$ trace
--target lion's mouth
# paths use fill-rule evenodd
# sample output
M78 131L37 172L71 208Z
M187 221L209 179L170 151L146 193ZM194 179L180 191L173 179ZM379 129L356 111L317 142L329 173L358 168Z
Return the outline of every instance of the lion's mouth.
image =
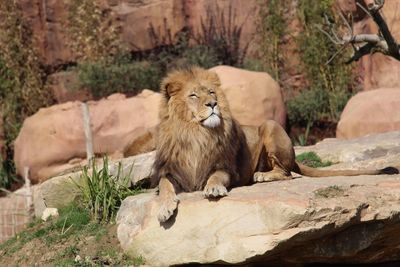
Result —
M214 128L220 125L221 121L220 117L215 113L213 111L210 116L207 118L201 121L203 125L210 128Z

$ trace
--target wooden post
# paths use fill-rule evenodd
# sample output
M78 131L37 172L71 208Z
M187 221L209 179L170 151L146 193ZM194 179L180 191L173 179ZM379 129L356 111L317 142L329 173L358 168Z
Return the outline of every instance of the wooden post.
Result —
M29 167L25 166L24 169L24 180L25 184L24 185L26 189L26 195L25 195L27 211L29 217L32 213L33 197L32 187L31 189L31 183L29 177Z
M86 145L86 149L88 165L94 157L93 145L91 128L90 121L89 107L88 107L87 103L82 103L83 120Z

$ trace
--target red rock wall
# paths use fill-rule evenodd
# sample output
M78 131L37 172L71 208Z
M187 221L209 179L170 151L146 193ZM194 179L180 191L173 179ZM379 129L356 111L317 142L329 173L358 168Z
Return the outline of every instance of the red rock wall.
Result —
M215 8L216 4L222 10L227 18L229 6L232 5L232 9L236 15L236 22L239 24L245 22L242 35L247 42L254 34L256 29L255 16L257 5L257 0L234 0L230 1L224 0L147 0L140 1L124 0L118 1L114 0L98 0L101 7L105 10L111 10L115 22L121 26L121 38L130 50L146 50L154 48L156 44L149 34L150 25L152 25L157 35L162 39L168 36L167 31L169 31L172 38L185 27L192 27L197 31L200 27L200 21L207 16L207 7ZM68 45L68 41L63 24L65 20L67 12L64 0L19 0L23 14L31 26L38 43L38 46L41 58L46 65L58 65L74 61L75 57Z

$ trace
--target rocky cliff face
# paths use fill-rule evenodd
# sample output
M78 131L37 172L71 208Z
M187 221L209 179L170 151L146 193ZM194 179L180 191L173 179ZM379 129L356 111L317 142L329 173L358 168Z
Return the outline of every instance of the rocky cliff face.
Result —
M229 7L234 14L237 25L243 24L243 40L249 41L254 35L256 27L256 18L255 14L257 7L256 0L251 0L244 2L240 0L225 1L201 0L146 0L142 1L132 0L117 1L113 0L100 0L101 9L111 11L112 21L120 27L121 39L130 50L139 51L152 49L158 44L154 34L161 40L169 41L169 35L174 40L176 34L185 28L190 28L196 33L201 32L201 21L205 22L211 11L220 16L223 11L225 18L229 17ZM67 2L60 0L19 0L24 15L32 29L37 40L40 54L45 64L55 66L75 61L75 56L68 45L68 38L64 27L67 14Z

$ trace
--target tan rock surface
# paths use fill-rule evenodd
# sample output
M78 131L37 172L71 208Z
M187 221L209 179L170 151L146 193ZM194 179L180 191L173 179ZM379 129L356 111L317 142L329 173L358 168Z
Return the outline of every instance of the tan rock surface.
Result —
M223 264L256 263L262 266L283 266L316 262L331 263L373 263L400 260L399 240L394 233L399 232L400 212L400 175L312 178L302 177L295 180L266 183L232 189L228 196L216 201L205 200L201 192L178 194L180 201L177 213L170 222L160 225L157 219L159 203L154 192L139 195L127 198L123 203L117 217L118 237L124 250L131 256L140 255L146 259L146 263L152 266L165 266L177 264L198 263L208 264L213 263ZM379 168L392 164L400 155L400 131L370 136L352 140L328 139L314 146L300 148L296 148L296 153L315 150L323 159L342 162L330 167L334 169L355 168Z
M221 86L225 93L233 116L243 125L253 125L257 126L262 124L266 119L273 119L285 127L286 117L286 112L285 105L283 101L282 93L279 85L269 74L262 72L257 72L244 70L228 66L219 66L209 69L217 73L221 81Z
M24 166L29 166L32 182L39 182L66 170L80 165L86 156L85 140L83 129L81 102L69 102L42 109L37 113L26 119L18 137L15 142L15 153L14 158L18 174L22 174ZM134 139L142 134L147 129L155 126L158 122L158 103L161 95L145 89L141 94L131 98L127 98L123 95L114 95L99 101L89 102L94 150L95 154L121 154L124 150Z
M387 132L389 133L374 134L347 140L332 138L325 139L312 146L300 147L295 147L296 155L307 152L314 151L323 161L330 161L336 164L326 168L335 169L358 169L362 168L375 169L379 169L390 166L400 167L400 131Z
M179 194L180 201L177 214L171 221L163 225L158 222L157 217L159 206L155 193L148 193L126 198L117 216L118 237L124 250L130 255L136 257L140 255L146 259L146 263L152 266L166 266L189 263L224 263L235 264L248 262L278 266L288 264L320 262L339 263L372 263L400 259L399 240L393 237L393 233L399 230L400 214L400 175L375 177L371 176L361 176L352 178L334 177L321 179L303 178L287 181L259 184L248 187L242 187L231 190L228 196L216 201L205 200L201 192Z
M398 111L400 104L400 90L397 88L380 88L382 89L359 93L350 99L342 113L337 127L336 136L339 138L353 138L369 134L400 130L400 113Z

